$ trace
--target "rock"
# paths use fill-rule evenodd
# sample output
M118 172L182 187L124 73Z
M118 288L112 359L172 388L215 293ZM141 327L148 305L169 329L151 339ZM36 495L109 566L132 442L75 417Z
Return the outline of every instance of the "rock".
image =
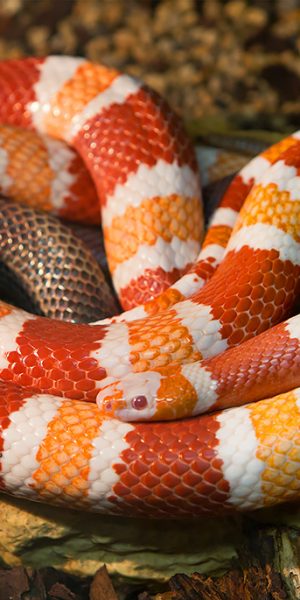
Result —
M1 519L0 534L0 553L2 566L24 566L39 569L50 565L69 573L82 576L93 575L105 562L110 574L117 579L164 581L176 573L183 572L190 574L196 571L207 575L220 573L229 569L232 562L238 555L238 549L243 542L243 527L252 519L262 522L291 525L296 533L300 528L300 508L282 507L272 511L258 511L252 514L250 519L240 516L179 521L156 521L103 516L66 510L17 499L2 495L0 502Z
M50 565L76 575L91 575L105 563L110 574L127 578L164 580L179 571L190 573L195 571L208 573L229 567L232 558L236 556L236 547L240 538L240 523L233 518L181 521L156 521L103 516L71 511L7 497L3 495L0 502L1 519L0 534L0 556L4 567L23 565L35 568L41 568Z
M72 27L69 21L66 19L60 22L58 26L58 31L57 38L56 42L60 49L61 49L66 53L70 54L74 53L76 47L77 41L76 36Z
M227 3L224 11L226 15L227 16L234 21L240 22L240 21L243 17L245 13L246 7L245 2L242 0L232 0Z
M37 26L31 28L30 39L32 45L36 53L42 55L46 54L49 50L48 44L49 32L49 28L46 26Z
M249 7L247 13L246 11L245 20L246 24L250 26L251 27L257 28L261 28L265 26L267 22L267 14L262 8L256 7Z
M88 41L85 47L85 53L88 59L95 62L101 62L104 53L107 52L110 46L109 39L105 36L98 36Z

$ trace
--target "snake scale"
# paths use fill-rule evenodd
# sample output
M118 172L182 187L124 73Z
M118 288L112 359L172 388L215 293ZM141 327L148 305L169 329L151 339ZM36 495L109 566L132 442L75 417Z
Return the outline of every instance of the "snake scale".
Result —
M299 292L300 258L299 214L300 198L300 133L295 133L263 152L238 173L228 187L213 216L200 250L203 228L200 185L196 156L179 120L157 94L138 81L109 68L66 56L4 61L0 65L0 153L1 191L7 195L16 185L23 201L30 200L36 186L41 205L48 210L51 197L58 215L74 210L74 220L99 224L97 202L101 204L101 218L109 267L124 313L89 324L69 323L34 315L0 302L0 487L6 493L73 508L118 514L172 517L246 510L299 499L300 491L300 316L291 316ZM65 148L65 163L53 163L40 184L41 162L28 160L27 183L21 185L21 168L15 184L10 168L17 151L12 126L41 133L41 152L63 140L79 154ZM81 184L76 183L74 160L81 171ZM54 171L66 173L58 186ZM3 204L2 216L12 208Z

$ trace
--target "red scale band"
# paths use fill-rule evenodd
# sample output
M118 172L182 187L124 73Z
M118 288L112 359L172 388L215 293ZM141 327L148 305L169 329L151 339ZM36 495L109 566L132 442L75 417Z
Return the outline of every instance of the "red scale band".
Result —
M72 324L72 328L68 323L56 321L54 326L53 321L45 318L36 318L25 323L17 338L18 350L7 354L9 366L1 372L1 378L7 381L12 381L31 390L43 392L72 399L82 399L94 402L98 391L98 381L106 377L106 370L98 366L98 361L90 356L91 352L99 348L107 330L105 326L88 327L84 325Z
M124 463L114 465L114 469L118 473L120 480L114 487L115 496L108 498L124 514L132 515L133 509L139 516L148 515L153 517L174 516L190 516L210 511L217 512L225 512L229 495L229 486L222 473L222 462L217 456L218 439L216 435L220 425L215 416L198 419L188 419L182 422L173 422L166 425L159 423L153 424L149 423L136 425L133 432L128 433L125 438L130 447L121 453L120 458Z

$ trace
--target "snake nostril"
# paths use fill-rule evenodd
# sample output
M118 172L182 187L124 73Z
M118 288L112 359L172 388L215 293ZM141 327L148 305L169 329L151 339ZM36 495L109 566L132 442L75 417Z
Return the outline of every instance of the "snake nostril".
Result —
M143 410L147 405L147 398L143 395L139 395L134 397L131 399L131 404L134 410Z

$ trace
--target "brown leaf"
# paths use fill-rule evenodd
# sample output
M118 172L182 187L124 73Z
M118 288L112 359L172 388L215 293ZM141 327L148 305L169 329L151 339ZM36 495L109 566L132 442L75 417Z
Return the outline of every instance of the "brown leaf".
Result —
M90 590L90 600L118 600L118 598L112 584L105 565L102 566L96 573L91 585Z
M7 598L11 598L11 600L18 600L22 598L22 594L29 591L29 583L27 575L25 569L14 568L10 570L1 570L0 575L0 600L7 600Z
M55 583L51 588L48 593L49 597L50 598L54 600L78 600L79 596L76 595L63 584L59 583Z

